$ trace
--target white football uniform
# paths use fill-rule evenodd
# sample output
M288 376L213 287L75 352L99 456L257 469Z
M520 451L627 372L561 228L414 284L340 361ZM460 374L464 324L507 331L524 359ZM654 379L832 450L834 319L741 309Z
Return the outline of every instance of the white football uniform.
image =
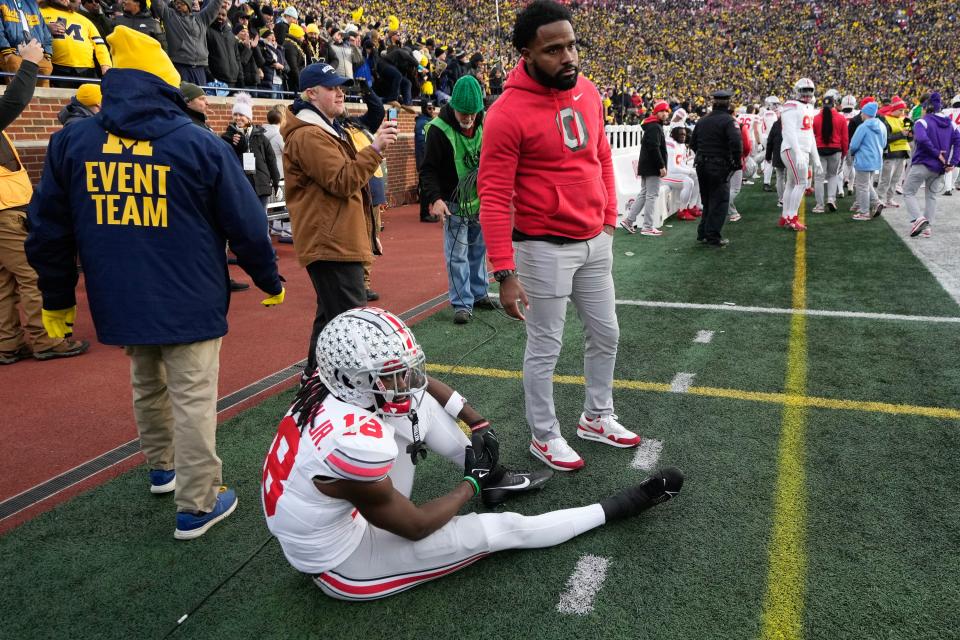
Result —
M667 175L662 181L673 190L674 202L677 209L682 210L690 208L693 204L692 195L695 188L696 170L687 165L687 146L667 137L666 145L667 149Z
M770 130L779 117L778 111L772 109L762 108L759 119L759 128L761 143L764 150L766 149ZM763 170L763 181L765 185L770 185L773 175L773 166L772 162L767 162L764 153L761 163Z
M323 483L341 480L380 482L388 478L398 492L409 498L415 467L405 449L412 440L411 422L407 417L382 418L328 395L314 419L300 431L292 414L284 416L263 467L262 500L268 528L277 538L288 561L295 569L312 575L315 583L327 595L338 599L358 601L377 599L399 593L467 566L493 552L516 548L537 548L556 545L606 522L600 504L528 516L505 512L456 516L433 534L414 542L368 523L350 501L328 497L314 486L314 478ZM418 409L420 437L429 449L450 460L461 474L468 440L452 417L427 392L420 392Z
M813 159L816 154L816 143L813 128L813 119L816 111L813 105L790 99L782 106L781 115L783 138L781 149L781 157L786 168L786 184L783 196L783 206L782 217L788 219L796 217L808 180L808 171L811 165L819 164L819 158Z

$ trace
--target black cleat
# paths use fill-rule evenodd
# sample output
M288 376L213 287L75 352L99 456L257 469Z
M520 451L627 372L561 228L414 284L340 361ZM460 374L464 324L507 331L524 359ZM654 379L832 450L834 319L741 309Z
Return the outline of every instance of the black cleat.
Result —
M481 497L484 505L489 509L496 507L512 497L518 494L540 489L553 475L553 471L549 469L543 469L531 472L527 471L514 471L505 469L503 475L497 483L482 490Z
M765 192L770 192L774 191L773 187L768 183L765 183L762 190Z
M600 503L604 511L607 521L635 516L650 508L673 498L680 492L684 479L683 473L675 467L664 467L637 485L623 490L619 493L604 500Z

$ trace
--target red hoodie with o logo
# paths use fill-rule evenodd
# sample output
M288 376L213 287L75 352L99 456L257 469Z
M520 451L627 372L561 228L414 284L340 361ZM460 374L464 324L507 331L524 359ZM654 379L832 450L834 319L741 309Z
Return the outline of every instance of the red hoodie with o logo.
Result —
M561 91L543 86L529 76L521 59L508 76L502 96L493 104L485 118L478 182L478 191L481 202L480 220L493 270L515 269L511 237L513 228L528 236L556 236L578 240L587 240L599 234L605 225L615 226L617 219L615 187L610 147L605 134L602 102L596 86L581 75L573 89Z

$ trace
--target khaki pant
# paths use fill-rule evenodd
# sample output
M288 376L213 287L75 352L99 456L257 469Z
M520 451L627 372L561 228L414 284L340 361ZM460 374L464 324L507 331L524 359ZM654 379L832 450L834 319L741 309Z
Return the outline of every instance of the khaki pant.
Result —
M4 71L12 73L16 73L21 66L22 60L20 56L11 54L4 57L2 66ZM52 63L48 58L43 58L38 64L38 75L52 75L53 67ZM51 81L47 80L38 80L37 87L49 87Z
M221 461L216 454L217 392L221 338L188 344L127 346L125 350L131 361L131 377L134 412L143 451L152 469L177 470L175 500L178 511L207 512L213 510L221 482Z
M0 210L0 352L13 352L25 343L24 334L28 335L35 352L55 348L63 339L49 338L42 324L42 297L37 285L37 274L28 263L24 249L27 233L25 225L26 213L15 209ZM23 310L24 324L21 323L18 301Z

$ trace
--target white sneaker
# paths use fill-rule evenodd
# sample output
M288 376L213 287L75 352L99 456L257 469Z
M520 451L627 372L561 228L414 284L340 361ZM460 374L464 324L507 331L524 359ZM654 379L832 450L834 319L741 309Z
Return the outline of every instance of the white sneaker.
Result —
M812 210L813 213L824 213L825 211L824 206L822 205L815 205Z
M628 448L637 446L641 440L640 436L628 430L619 423L615 414L610 414L591 419L585 414L581 414L576 435L583 439L600 442L619 448Z
M548 466L559 471L571 471L579 469L585 466L583 459L571 448L564 438L558 437L545 442L541 442L535 438L531 439L530 452Z
M737 212L730 214L728 218L728 222L734 223L740 221L742 218L741 214Z

